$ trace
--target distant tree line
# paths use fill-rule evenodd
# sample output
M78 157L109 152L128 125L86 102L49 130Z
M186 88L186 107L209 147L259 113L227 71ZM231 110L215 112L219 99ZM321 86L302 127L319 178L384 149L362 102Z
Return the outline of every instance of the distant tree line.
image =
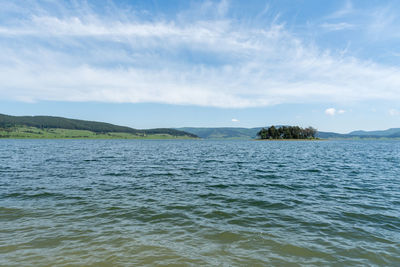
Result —
M270 127L261 129L257 134L260 138L261 139L314 139L316 135L317 131L315 128L311 127L306 128L302 128L298 126L282 126L278 127L272 126Z
M42 129L49 129L54 128L78 130L86 130L101 134L102 133L109 133L122 132L140 135L157 134L169 134L173 136L184 136L197 137L196 135L182 131L169 128L147 129L144 130L121 126L100 122L71 119L61 117L43 116L12 116L0 114L0 128L6 129L14 127L23 126L34 127Z

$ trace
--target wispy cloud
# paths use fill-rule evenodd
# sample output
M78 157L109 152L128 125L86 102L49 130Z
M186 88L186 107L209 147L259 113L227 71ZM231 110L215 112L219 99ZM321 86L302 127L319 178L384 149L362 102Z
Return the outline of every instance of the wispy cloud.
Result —
M400 38L400 19L398 15L398 10L397 10L388 5L378 7L371 11L368 17L368 22L366 26L367 33L374 38L380 40L384 40L396 38Z
M350 14L354 12L355 11L353 5L352 1L348 0L349 1L346 1L344 5L339 9L332 13L325 18L329 19L334 19L341 18Z
M218 11L213 19L188 19L178 14L176 18L146 20L133 16L119 15L106 16L89 9L61 16L49 10L34 11L11 24L0 23L0 84L0 98L27 101L49 100L68 101L134 102L148 102L223 107L247 107L264 106L284 103L337 102L362 101L372 99L400 99L400 68L330 53L304 41L286 29L284 25L273 20L266 26L243 24L226 16L229 2L206 2Z
M235 122L239 122L239 120L234 118L230 121Z
M347 30L355 28L355 25L349 23L343 22L339 22L341 23L325 23L321 24L321 27L325 29L330 31L334 31Z
M345 5L327 16L323 17L323 22L318 23L321 28L327 31L354 30L357 29L358 39L365 39L365 42L383 42L388 40L399 39L400 37L400 17L398 16L399 8L400 7L397 2L389 1L381 1L372 5L368 2L362 3L357 1L355 6L352 1L346 1Z

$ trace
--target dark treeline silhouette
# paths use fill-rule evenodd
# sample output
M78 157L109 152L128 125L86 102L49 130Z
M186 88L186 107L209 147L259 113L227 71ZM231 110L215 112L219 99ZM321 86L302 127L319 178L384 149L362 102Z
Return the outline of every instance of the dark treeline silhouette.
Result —
M86 130L98 133L111 133L120 132L140 135L157 134L168 134L174 136L188 136L196 138L197 136L193 134L173 129L168 128L150 129L142 130L100 122L71 119L61 117L45 116L12 116L0 114L0 127L5 129L14 127L23 126L34 127L42 129L49 129L53 128L77 130Z
M278 127L272 126L268 128L264 128L259 131L257 135L258 136L262 139L314 139L316 135L317 131L317 130L311 127L306 128L304 129L300 127L296 126L282 126Z

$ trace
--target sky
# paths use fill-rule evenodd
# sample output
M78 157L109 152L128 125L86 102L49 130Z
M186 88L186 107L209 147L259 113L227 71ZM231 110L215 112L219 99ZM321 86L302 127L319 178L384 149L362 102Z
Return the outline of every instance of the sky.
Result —
M400 1L368 0L304 0L236 1L232 0L210 1L163 0L75 1L16 1L0 0L0 113L12 115L47 115L108 122L138 128L177 127L257 127L278 124L312 126L322 131L349 132L353 130L374 130L400 127Z

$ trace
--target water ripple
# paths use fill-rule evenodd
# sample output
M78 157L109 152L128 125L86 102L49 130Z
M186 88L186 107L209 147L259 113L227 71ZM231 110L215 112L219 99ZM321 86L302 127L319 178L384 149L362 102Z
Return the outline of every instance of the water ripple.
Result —
M319 266L323 265L400 266L400 143L392 141L273 142L229 141L68 140L0 140L0 266L133 266L175 265L192 266L204 265L223 266Z

